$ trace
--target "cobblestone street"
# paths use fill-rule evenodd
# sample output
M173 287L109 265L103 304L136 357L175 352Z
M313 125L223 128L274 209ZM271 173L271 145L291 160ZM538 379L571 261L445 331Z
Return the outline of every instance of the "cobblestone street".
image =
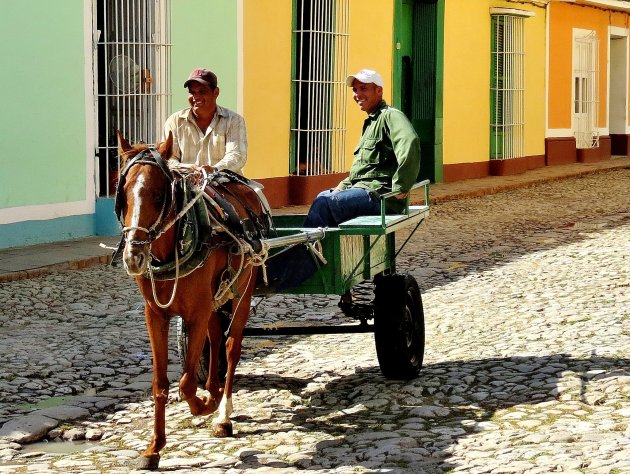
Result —
M503 473L630 473L630 169L619 169L487 196L438 203L397 258L398 271L413 274L422 289L426 326L425 364L418 379L392 382L381 375L371 334L300 336L246 339L235 385L234 438L213 439L207 417L191 417L186 403L179 401L176 385L179 373L174 320L171 333L171 400L167 408L167 446L162 452L160 470L171 472L292 472L304 469L316 472ZM151 356L138 289L122 269L99 266L0 284L0 472L123 473L133 471L137 457L151 438L153 405L150 399ZM261 302L251 324L291 321L328 322L341 318L336 298L275 295ZM406 238L404 231L397 234L399 243Z

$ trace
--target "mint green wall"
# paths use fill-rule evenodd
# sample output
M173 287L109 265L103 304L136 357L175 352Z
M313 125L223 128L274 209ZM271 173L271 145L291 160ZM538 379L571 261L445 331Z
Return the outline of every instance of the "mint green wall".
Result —
M83 0L68 0L53 2L49 0L0 1L0 94L2 106L0 110L0 128L2 135L0 142L0 208L86 200L86 153Z
M191 70L200 67L208 68L217 74L220 91L219 104L234 110L237 104L237 9L235 0L174 0L171 4L171 37L172 43L171 56L173 100L172 105L173 112L188 106L187 92L183 85Z

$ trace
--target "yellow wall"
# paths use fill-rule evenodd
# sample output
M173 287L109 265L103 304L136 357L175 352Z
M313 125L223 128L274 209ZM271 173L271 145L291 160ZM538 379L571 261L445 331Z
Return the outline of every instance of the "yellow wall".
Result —
M248 134L248 161L244 172L251 179L288 175L289 155L290 122L291 118L292 4L292 0L243 0L243 114L246 121Z
M546 104L546 11L542 8L531 8L535 15L525 20L525 145L525 156L545 155L545 136L546 128L545 124Z
M556 2L552 2L550 7L549 48L549 122L547 126L551 129L562 128L569 129L572 125L572 73L573 28L592 30L596 32L599 43L599 126L604 128L607 123L607 78L608 32L609 23L616 26L628 27L622 17L628 17L624 14L615 14L599 9Z
M490 117L489 108L490 100L489 91L490 77L490 19L486 1L455 0L445 2L444 49L443 154L443 164L486 161L489 156L489 129Z
M243 114L248 128L248 162L244 171L247 176L255 179L289 175L290 157L292 26L293 0L243 0ZM391 101L392 61L392 39L394 0L350 0L350 31L348 65L349 74L366 67L374 68L384 76L386 100ZM351 89L347 88L346 162L348 170L353 157L352 153L359 138L365 114L360 111L352 99Z
M394 0L350 0L350 31L348 72L352 74L364 68L374 69L382 75L384 80L384 98L390 105L392 100L393 54ZM352 89L347 88L347 115L346 149L345 153L347 169L349 168L353 158L353 152L361 135L363 123L366 117L365 113L360 110L352 98Z
M490 7L502 7L533 11L536 15L525 19L525 151L525 156L544 155L545 79L545 10L527 4L497 1L450 0L445 2L444 65L444 118L443 141L443 164L482 162L489 159L490 116L491 26Z

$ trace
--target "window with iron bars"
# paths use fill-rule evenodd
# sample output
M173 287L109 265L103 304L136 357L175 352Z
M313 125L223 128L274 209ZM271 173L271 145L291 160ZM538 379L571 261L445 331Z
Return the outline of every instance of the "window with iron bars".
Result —
M294 5L293 49L294 55L292 85L291 172L297 175L308 176L334 173L344 171L344 155L346 132L345 128L347 89L345 85L345 79L347 75L349 24L349 0L295 0Z
M120 164L117 149L117 129L132 143L144 142L153 143L161 139L163 124L171 109L170 64L170 0L94 0L95 22L95 63L97 67L95 74L95 89L97 93L97 171L98 195L103 196L111 195L115 192Z
M490 159L508 159L524 156L524 72L524 18L519 16L506 15L492 15L491 75L491 124Z
M577 148L593 148L599 146L599 134L597 123L599 105L598 94L598 41L595 31L579 32L574 33L573 52L573 126Z

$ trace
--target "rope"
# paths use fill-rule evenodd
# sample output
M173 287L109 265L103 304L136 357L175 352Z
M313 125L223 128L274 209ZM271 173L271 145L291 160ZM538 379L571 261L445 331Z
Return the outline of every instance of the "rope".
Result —
M195 192L197 193L170 222L168 222L160 232L160 235L165 232L188 212L193 206L204 194L204 190L207 185L209 180L209 176L205 169L201 168L200 171L202 172L203 178L202 183ZM174 167L173 171L181 171ZM186 182L184 179L184 183Z
M155 287L155 281L150 260L148 267L148 272L151 283L153 297L157 306L163 309L170 307L174 300L176 295L178 285L180 268L179 263L179 258L177 248L177 239L175 239L175 276L173 288L171 296L169 300L166 304L161 303L158 298ZM201 171L203 175L203 181L196 196L192 199L189 202L165 227L161 229L159 233L156 237L157 238L164 233L180 219L181 219L203 194L203 190L208 180L208 176L205 170L202 167Z
M250 244L234 235L231 231L209 212L209 217L222 231L228 235L238 248L238 252L231 252L228 257L228 265L225 271L232 270L233 278L221 281L214 298L213 309L217 309L234 296L230 290L237 282L245 268L250 267L263 266L263 278L266 285L267 283L266 261L269 257L269 245L262 240L262 251L256 254ZM158 219L150 229L138 226L131 226L123 228L123 234L132 230L140 230L146 232L149 236L149 240L128 242L137 245L150 244L168 230L192 208L199 199L205 195L204 190L211 178L204 168L193 170L196 172L201 171L203 177L201 183L195 191L196 195L184 206L180 212L163 227L159 231L156 236L151 239L151 233L155 229L162 219ZM176 241L175 256L175 277L173 289L170 299L166 304L161 303L158 299L155 287L155 281L150 261L148 267L148 271L154 300L157 306L164 309L168 308L173 302L177 291L179 276L179 260ZM232 253L240 256L239 268L235 270L231 267ZM185 166L173 166L171 169L183 176L182 170L188 170L192 168ZM252 272L245 288L249 286L253 272ZM246 255L250 255L246 263Z
M239 268L233 273L233 277L229 280L225 280L221 281L214 298L213 309L217 309L227 302L230 298L231 289L236 283L243 271L248 266L263 266L263 277L266 284L267 282L266 268L264 265L269 256L269 246L266 242L262 242L262 249L260 253L255 253L250 244L234 235L229 229L217 220L214 216L210 215L210 217L232 240L238 247L238 252L233 252L230 254L235 254L240 256ZM231 256L228 259L228 268L231 268ZM246 264L244 263L246 254L250 254Z
M230 322L227 328L224 332L225 337L228 337L230 333L232 324L234 320L234 319L233 315L230 319ZM252 280L253 274L253 272L250 272L250 274L249 278L246 283L244 288L245 292L246 292L249 285ZM239 308L242 301L242 299L239 299L236 308L233 309L232 315L236 314Z
M170 307L174 300L176 293L178 284L179 276L179 261L177 249L177 239L175 239L175 269L176 273L172 293L168 303L162 304L158 299L155 288L155 283L153 273L151 266L151 261L149 261L148 270L149 275L151 283L153 296L155 302L157 306L163 309Z
M260 253L255 254L251 255L250 260L250 264L255 267L258 266L262 266L263 278L265 285L269 284L268 283L266 264L266 262L269 257L269 253L270 245L265 241L261 241L262 249Z

